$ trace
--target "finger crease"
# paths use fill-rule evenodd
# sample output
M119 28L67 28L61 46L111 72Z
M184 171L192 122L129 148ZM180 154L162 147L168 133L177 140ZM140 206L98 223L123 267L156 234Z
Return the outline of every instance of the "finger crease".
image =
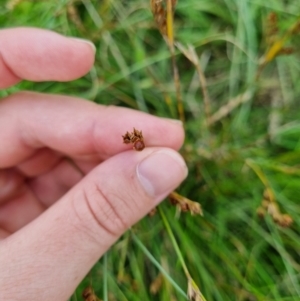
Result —
M116 234L103 224L97 216L90 203L89 198L86 193L86 191L84 191L83 194L85 201L87 205L87 207L94 219L99 226L99 227L103 229L108 233L113 236L116 236ZM100 190L100 194L103 198L103 195L101 191ZM104 200L106 201L105 197Z
M117 221L121 224L122 229L127 229L128 227L121 217L116 209L116 207L114 207L105 195L102 190L98 185L97 188L96 188L98 192L102 197L105 201L105 202L109 207L109 208L115 217ZM116 235L118 235L117 232Z

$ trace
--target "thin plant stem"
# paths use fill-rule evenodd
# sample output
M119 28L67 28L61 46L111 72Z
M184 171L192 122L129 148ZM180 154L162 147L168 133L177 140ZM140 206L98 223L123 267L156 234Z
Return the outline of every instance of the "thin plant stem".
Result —
M167 42L171 55L172 66L173 72L174 81L176 92L177 106L180 120L184 123L185 119L184 112L182 95L181 94L181 88L180 83L179 72L177 66L175 57L174 36L174 31L173 12L174 8L173 7L172 0L167 0Z
M107 278L108 280L108 272L107 255L108 257L107 252L106 252L103 257L103 301L108 301L108 283Z
M245 163L252 169L261 181L266 188L268 192L269 198L271 202L275 203L275 196L270 184L267 178L261 169L254 161L250 159L246 159Z
M165 227L167 231L174 248L175 251L181 264L183 269L186 276L186 277L190 277L190 274L186 265L183 257L177 242L175 238L169 223L161 207L158 207L158 210L161 216Z
M190 45L186 49L181 43L177 42L175 44L182 53L194 66L198 75L199 79L199 85L201 88L203 96L204 104L205 117L205 121L207 129L209 128L209 122L211 114L211 103L207 88L207 83L206 78L202 69L196 52L194 48Z
M162 218L162 220L164 224L169 236L172 243L175 251L181 264L188 281L188 294L189 300L198 301L206 301L205 297L202 294L200 290L190 274L186 264L185 263L184 259L179 247L172 230L170 225L161 207L159 205L158 210Z
M131 230L131 234L134 241L149 259L158 269L163 275L173 286L175 290L188 300L187 294L181 289L178 285L165 270L166 269L163 269L159 262L158 262L144 245L135 234Z

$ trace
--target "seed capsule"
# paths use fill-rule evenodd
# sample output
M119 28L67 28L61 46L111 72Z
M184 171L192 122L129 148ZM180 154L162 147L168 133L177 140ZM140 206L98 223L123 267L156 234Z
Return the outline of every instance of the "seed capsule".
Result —
M134 144L133 148L137 151L142 151L145 147L145 145L143 141L139 140L137 140Z
M127 133L123 136L123 143L127 144L132 143L133 145L133 149L137 151L141 151L145 148L144 139L142 133L142 131L139 131L134 128L132 133L126 132Z

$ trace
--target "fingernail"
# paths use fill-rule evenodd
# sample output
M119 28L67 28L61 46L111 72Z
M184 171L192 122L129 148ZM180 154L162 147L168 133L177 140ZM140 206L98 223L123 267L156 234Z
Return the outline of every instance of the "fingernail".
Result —
M175 124L183 126L183 124L181 120L168 118L163 118L163 119L172 123Z
M176 152L172 150L162 150L151 154L142 161L137 167L137 175L140 182L143 187L149 196L156 198L158 202L165 196L177 187L184 179L187 175L188 171L185 163L181 156Z
M96 53L96 46L90 41L85 39L77 38L72 38L72 39L77 41L80 42L87 44L91 47L94 53Z

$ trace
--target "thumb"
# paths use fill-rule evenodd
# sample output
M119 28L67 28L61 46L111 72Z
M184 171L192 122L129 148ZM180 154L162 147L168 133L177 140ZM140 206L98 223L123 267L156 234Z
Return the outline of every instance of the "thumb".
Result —
M187 169L185 163L178 153L173 150L165 148L147 148L141 152L129 151L116 155L101 164L91 172L59 201L31 223L0 243L0 264L1 268L0 277L0 300L14 300L13 289L17 283L18 291L22 291L22 296L18 295L19 300L31 300L33 296L39 296L39 300L51 300L64 301L68 299L82 279L94 264L128 228L144 216L166 196L180 184L187 174Z

